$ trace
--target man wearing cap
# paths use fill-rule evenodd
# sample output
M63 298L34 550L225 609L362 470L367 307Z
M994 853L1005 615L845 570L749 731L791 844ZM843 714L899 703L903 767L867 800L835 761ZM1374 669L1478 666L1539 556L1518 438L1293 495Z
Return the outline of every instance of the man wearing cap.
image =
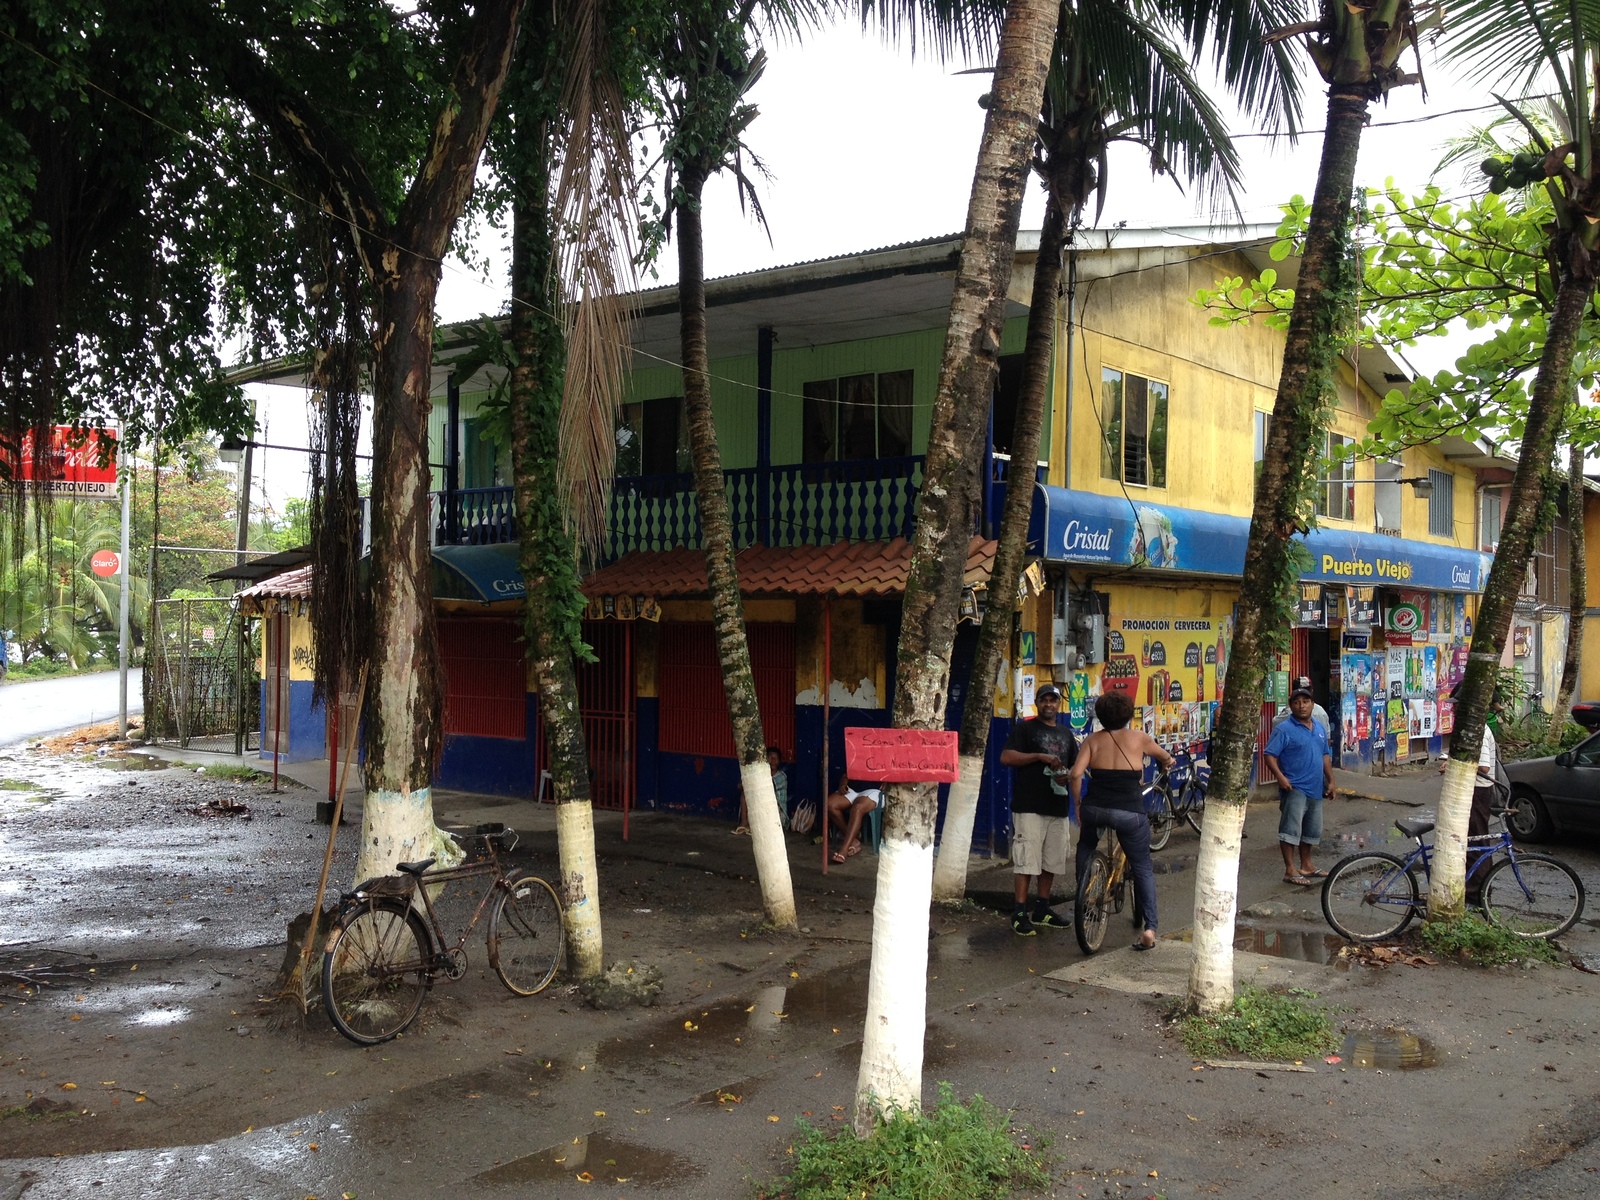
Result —
M1287 883L1310 887L1328 872L1316 869L1312 859L1312 847L1320 843L1323 796L1333 792L1332 769L1327 727L1313 719L1313 696L1308 688L1296 688L1290 698L1290 718L1275 727L1264 750L1264 761L1269 774L1277 781L1280 791L1279 840Z
M1001 764L1014 769L1012 796L1013 830L1011 845L1015 888L1012 927L1017 936L1034 936L1038 927L1064 929L1070 925L1049 908L1054 876L1065 872L1073 852L1066 773L1077 754L1077 743L1067 725L1058 721L1062 693L1053 683L1044 683L1034 695L1038 715L1015 725L1000 755ZM1027 909L1029 878L1037 880L1035 906L1031 916Z
M1323 725L1325 729L1332 730L1332 725L1326 710L1313 700L1312 716L1313 720ZM1311 683L1308 677L1301 676L1296 678L1293 683L1293 691L1304 690L1311 693ZM1291 710L1287 708L1273 719L1274 727L1290 719Z

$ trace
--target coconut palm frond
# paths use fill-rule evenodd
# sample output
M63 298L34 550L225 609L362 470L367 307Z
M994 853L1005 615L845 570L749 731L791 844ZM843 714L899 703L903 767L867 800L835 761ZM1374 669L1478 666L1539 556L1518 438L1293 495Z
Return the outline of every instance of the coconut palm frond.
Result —
M1005 0L860 0L860 18L863 31L877 25L885 42L897 47L903 40L913 57L925 45L939 61L966 60L992 61L997 51L1000 27L1004 14Z
M1444 54L1495 84L1522 92L1547 89L1554 82L1567 112L1588 107L1578 102L1588 86L1583 71L1573 72L1574 32L1591 44L1600 40L1600 0L1463 0L1461 7L1452 9L1443 39Z
M1170 22L1190 49L1195 64L1209 58L1246 115L1261 123L1269 132L1282 132L1292 137L1301 126L1301 70L1295 50L1285 43L1267 41L1269 34L1301 19L1304 13L1300 0L1154 0L1142 7L1147 18Z
M1532 149L1544 155L1552 146L1571 142L1572 135L1565 113L1557 103L1546 101L1519 106L1517 117L1507 113L1446 141L1443 152L1434 169L1433 178L1457 171L1460 185L1468 192L1482 192L1488 181L1480 165L1486 158L1499 158ZM1504 194L1504 201L1509 208L1521 208L1531 197L1524 189L1513 189Z
M604 535L615 468L615 424L624 389L637 280L638 195L631 144L631 110L619 79L604 67L610 60L605 0L572 0L564 23L569 33L562 106L567 122L566 148L556 193L559 268L566 304L567 362L561 416L561 489L567 500L573 531L582 548L597 549Z

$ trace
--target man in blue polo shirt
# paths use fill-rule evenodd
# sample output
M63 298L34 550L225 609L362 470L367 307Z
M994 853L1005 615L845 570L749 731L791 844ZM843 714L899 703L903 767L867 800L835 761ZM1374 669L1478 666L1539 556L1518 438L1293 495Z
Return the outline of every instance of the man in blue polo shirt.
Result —
M1263 755L1267 770L1280 786L1279 839L1287 883L1311 887L1327 872L1315 869L1311 848L1320 842L1323 797L1334 792L1328 730L1312 718L1314 699L1309 689L1297 688L1290 697L1291 718L1274 728Z

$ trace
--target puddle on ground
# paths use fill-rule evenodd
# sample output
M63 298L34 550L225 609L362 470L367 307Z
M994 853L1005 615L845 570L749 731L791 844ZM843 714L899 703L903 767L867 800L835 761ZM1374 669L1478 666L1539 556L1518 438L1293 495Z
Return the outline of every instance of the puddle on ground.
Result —
M686 1158L670 1152L645 1147L597 1133L574 1139L569 1143L517 1159L479 1174L474 1181L493 1185L544 1182L573 1179L586 1183L630 1183L640 1186L669 1186L687 1182L702 1173L701 1169Z
M1170 858L1154 857L1152 868L1153 874L1158 875L1179 873L1188 870L1193 866L1196 856L1190 855L1186 855Z
M160 1027L176 1024L188 1019L192 1016L191 1010L185 1007L177 1006L168 1008L154 1008L138 1014L130 1018L129 1023L136 1026L147 1027Z
M1338 962L1341 950L1346 944L1343 938L1326 932L1313 930L1284 930L1238 925L1236 929L1234 945L1236 949L1288 960L1319 964Z
M111 769L129 771L149 771L169 769L176 765L167 760L148 754L136 752L129 752L121 756L108 755L102 758L92 758L84 761Z
M1436 1066L1441 1057L1434 1045L1425 1038L1396 1029L1388 1029L1383 1031L1351 1033L1346 1035L1341 1052L1345 1064L1354 1067L1402 1070L1413 1070Z

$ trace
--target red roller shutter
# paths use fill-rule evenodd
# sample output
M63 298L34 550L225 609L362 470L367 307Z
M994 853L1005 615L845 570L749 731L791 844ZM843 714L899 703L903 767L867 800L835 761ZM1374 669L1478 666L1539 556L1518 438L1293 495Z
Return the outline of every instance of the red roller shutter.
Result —
M525 648L516 622L502 619L446 619L438 622L439 653L445 688L444 733L523 740L527 736Z
M713 626L708 622L665 622L661 625L658 684L660 704L659 747L662 752L732 758L736 756ZM766 741L781 748L785 759L794 758L795 674L794 625L786 623L751 623L747 629L757 693Z

